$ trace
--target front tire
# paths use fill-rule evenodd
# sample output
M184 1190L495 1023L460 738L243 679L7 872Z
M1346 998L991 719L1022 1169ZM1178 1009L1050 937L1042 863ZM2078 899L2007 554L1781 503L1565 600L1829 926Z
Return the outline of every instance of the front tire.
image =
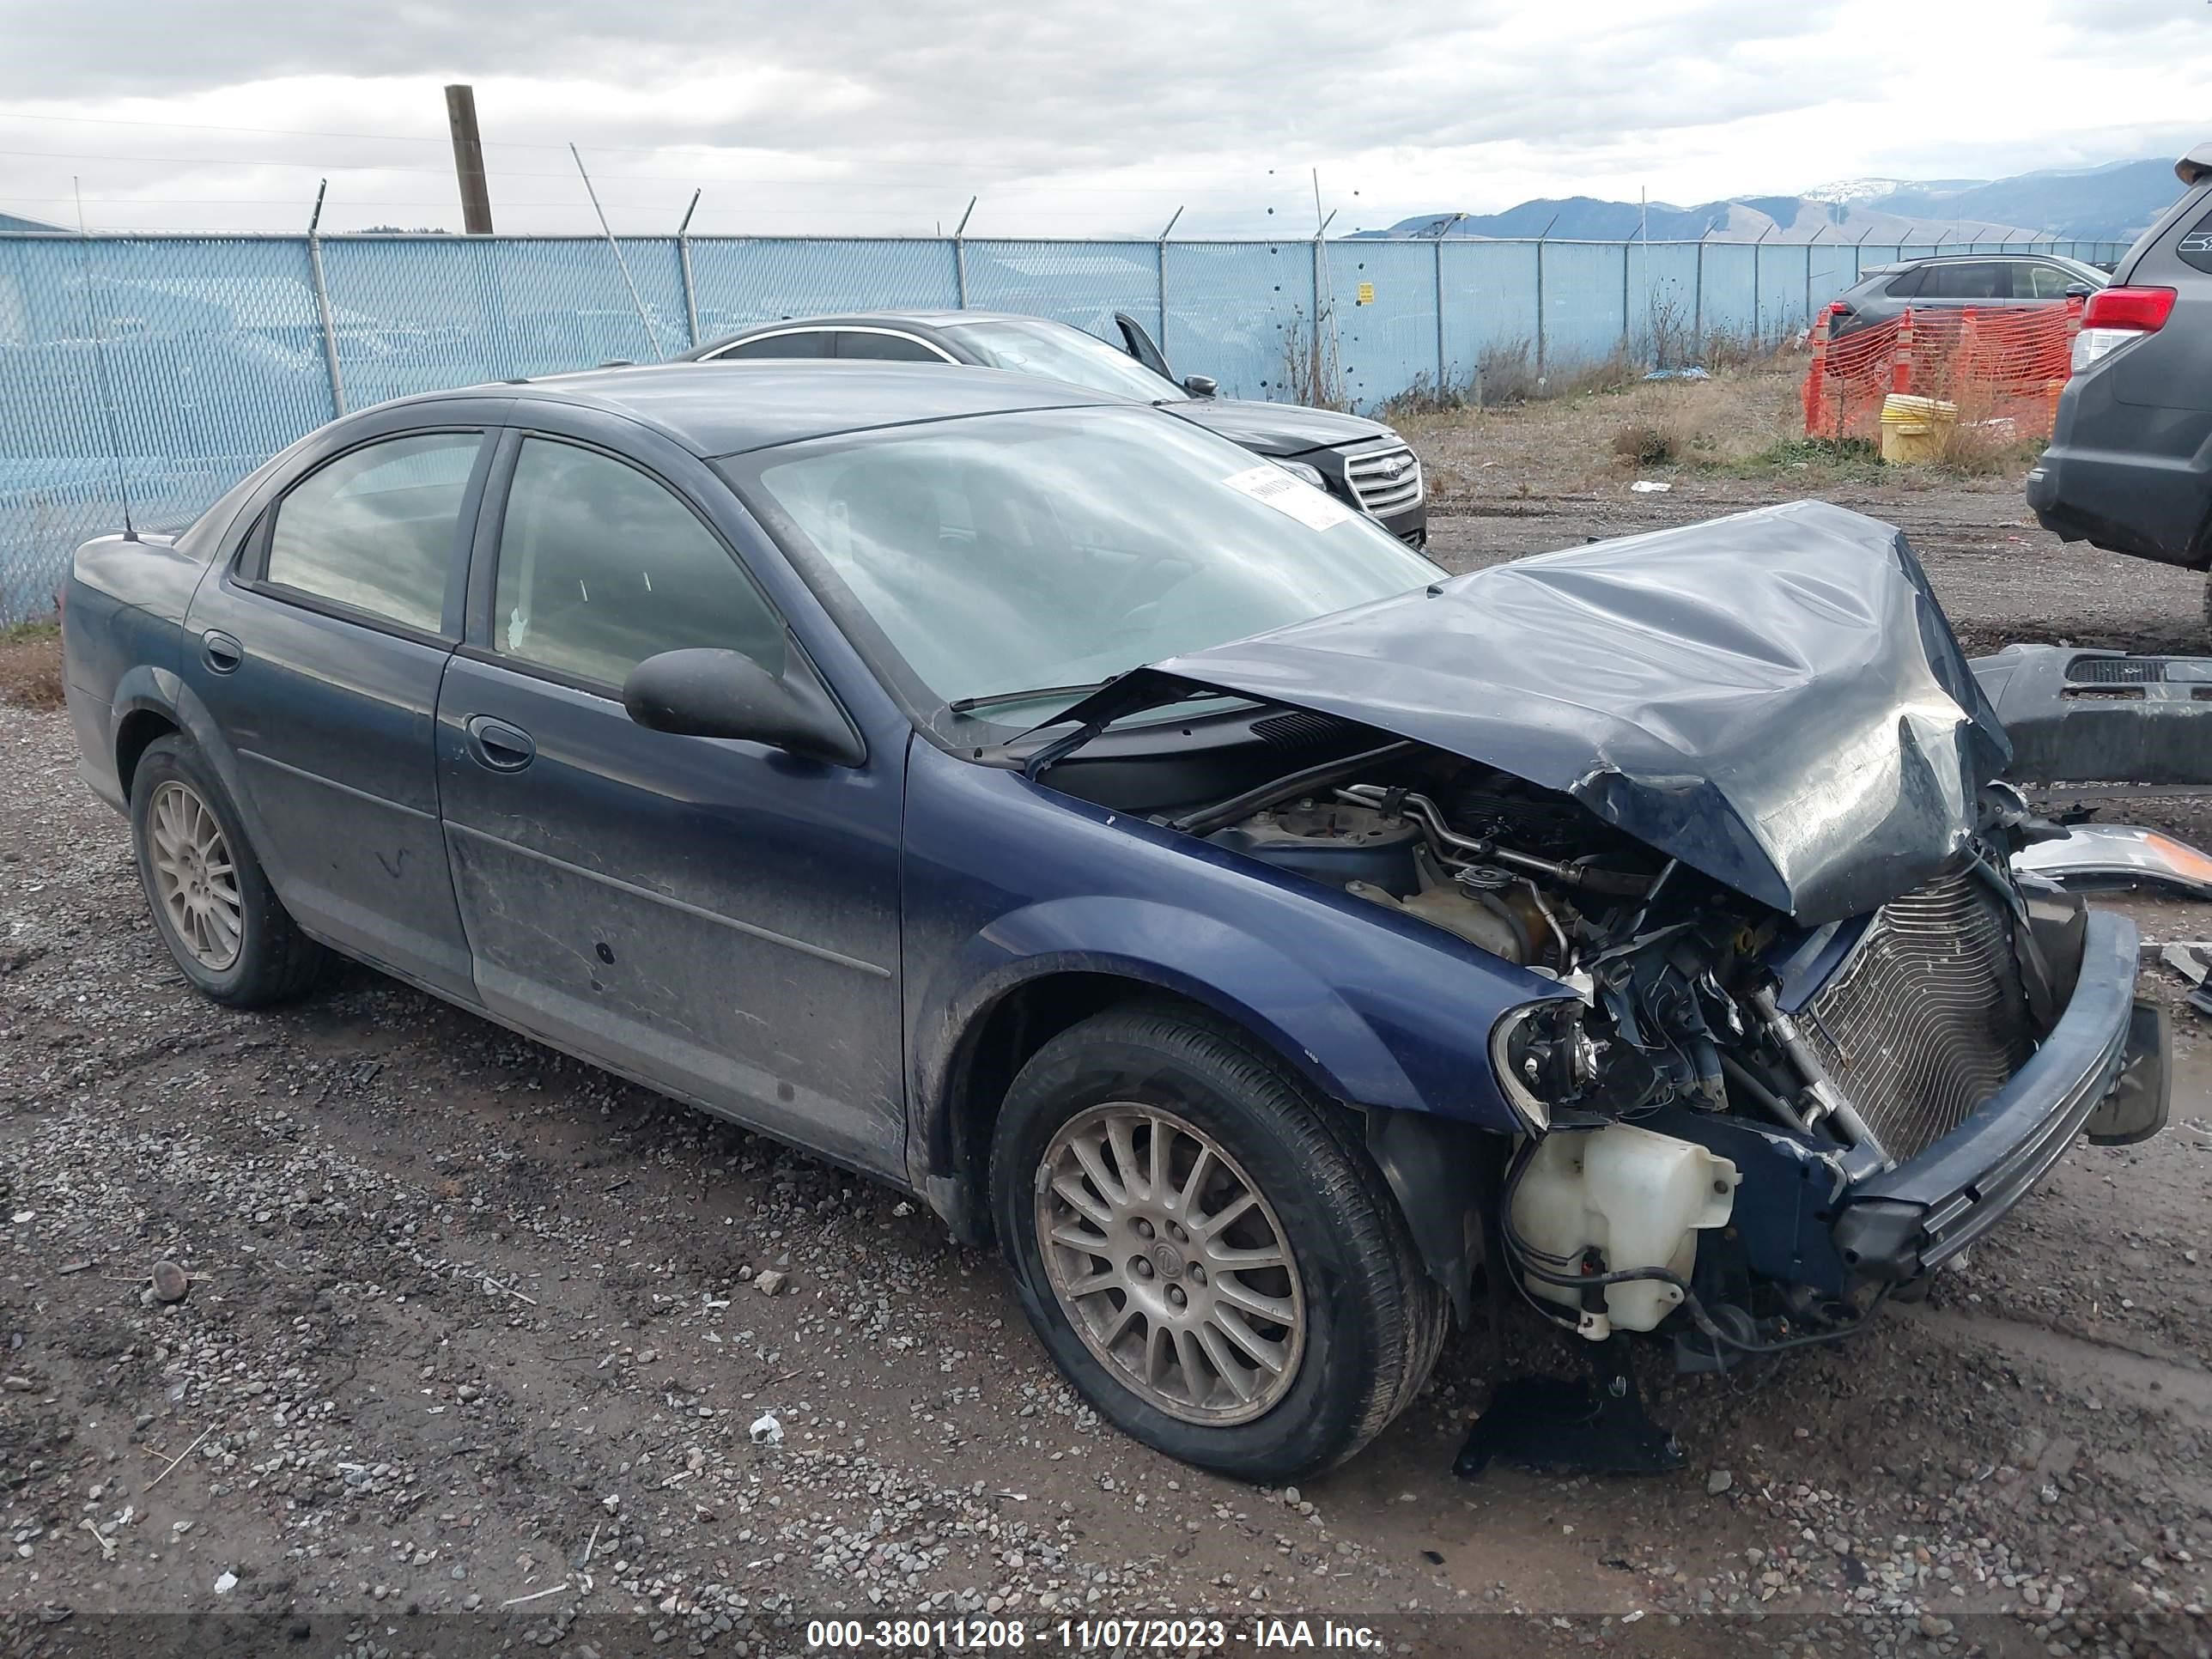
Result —
M305 936L282 906L245 836L236 810L206 760L187 738L170 735L147 746L131 777L131 817L137 866L157 931L185 978L210 1000L230 1007L256 1007L295 998L311 988L327 959L324 948Z
M1369 1442L1417 1395L1439 1351L1448 1318L1442 1293L1423 1272L1398 1211L1346 1111L1312 1094L1241 1033L1176 1007L1140 1004L1095 1016L1046 1042L1013 1082L996 1126L990 1179L994 1219L1027 1315L1064 1374L1100 1413L1139 1440L1181 1460L1253 1482L1286 1481L1345 1460Z

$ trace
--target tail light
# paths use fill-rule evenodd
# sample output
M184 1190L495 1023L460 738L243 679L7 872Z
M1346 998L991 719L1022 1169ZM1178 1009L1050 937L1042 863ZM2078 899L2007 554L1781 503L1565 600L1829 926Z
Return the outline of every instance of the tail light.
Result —
M2178 293L2172 288L2112 287L2100 289L2087 299L2072 352L2072 372L2078 374L2122 345L2161 329L2172 312Z

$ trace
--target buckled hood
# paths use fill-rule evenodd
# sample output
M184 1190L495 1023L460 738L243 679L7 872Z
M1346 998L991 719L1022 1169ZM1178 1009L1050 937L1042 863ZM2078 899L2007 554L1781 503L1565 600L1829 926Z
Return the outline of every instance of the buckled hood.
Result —
M1861 914L1933 878L1962 850L1976 829L1982 787L2009 761L2008 744L1904 535L1891 526L1825 503L1802 501L1492 567L1395 598L1163 661L1115 681L1063 718L1110 718L1205 688L1334 714L1561 791L1650 847L1808 925Z

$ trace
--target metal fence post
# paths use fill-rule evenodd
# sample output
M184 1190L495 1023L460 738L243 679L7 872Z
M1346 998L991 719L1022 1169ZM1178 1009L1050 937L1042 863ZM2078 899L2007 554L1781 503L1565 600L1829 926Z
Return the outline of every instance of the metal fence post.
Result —
M1446 360L1443 260L1443 238L1440 234L1433 246L1433 280L1437 361L1436 392L1440 401L1446 392L1448 371Z
M310 276L317 308L334 418L347 413L347 403L326 282L319 231L319 216L327 185L326 179L320 181L307 238Z
M683 299L685 310L689 344L695 348L701 343L698 313L688 229L700 198L701 191L695 188L695 193L680 224L676 238Z
M1622 349L1625 356L1632 356L1633 351L1630 323L1632 277L1631 243L1625 240L1622 243L1622 306L1623 311Z
M1703 324L1703 293L1705 239L1710 229L1710 225L1705 233L1702 233L1696 246L1693 286L1693 313L1692 349L1693 355L1702 357L1705 354L1705 332Z
M1173 362L1168 346L1167 240L1184 209L1180 204L1156 239L1156 291L1158 331L1156 343L1163 358L1171 365Z
M968 303L968 289L964 244L964 230L978 198L971 195L971 200L957 227L952 240L955 264L957 307L964 310Z

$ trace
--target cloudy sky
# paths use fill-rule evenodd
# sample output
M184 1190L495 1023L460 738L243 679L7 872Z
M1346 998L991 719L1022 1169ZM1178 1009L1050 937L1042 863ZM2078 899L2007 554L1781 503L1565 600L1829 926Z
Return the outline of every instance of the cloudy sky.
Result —
M1213 0L1119 8L1059 0L387 0L374 5L227 0L0 0L0 211L61 223L102 228L297 229L326 175L325 228L460 226L441 88L460 80L476 86L498 229L585 231L595 223L565 145L580 145L618 232L672 231L698 187L697 232L897 234L949 229L975 195L971 234L1156 234L1180 205L1178 235L1312 234L1315 169L1338 232L1443 208L1491 211L1534 196L1579 194L1690 204L1734 194L1790 192L1840 179L1978 177L2175 153L2212 135L2212 7L2203 0Z

